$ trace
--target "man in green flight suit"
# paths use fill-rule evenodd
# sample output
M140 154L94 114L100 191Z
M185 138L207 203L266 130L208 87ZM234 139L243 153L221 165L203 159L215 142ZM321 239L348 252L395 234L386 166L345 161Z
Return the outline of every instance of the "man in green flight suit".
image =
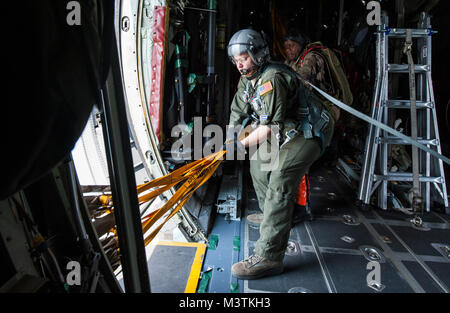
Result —
M252 115L256 121L253 131L246 137L240 141L245 147L259 147L250 159L250 172L260 208L263 212L263 218L260 228L260 236L254 250L254 254L232 266L232 275L239 279L257 279L264 276L278 274L283 271L283 260L289 237L296 193L300 180L322 153L324 146L328 145L332 136L334 125L333 120L326 109L317 104L318 117L310 124L304 118L302 123L298 117L299 97L299 89L306 89L286 65L276 65L269 62L269 52L267 44L259 32L249 29L243 29L234 34L230 40L228 47L228 56L241 74L238 88L231 105L230 126L238 127L248 117ZM278 161L275 166L269 166L273 159L262 156L266 150L273 156L274 149ZM320 130L321 137L311 136L311 129L317 135Z

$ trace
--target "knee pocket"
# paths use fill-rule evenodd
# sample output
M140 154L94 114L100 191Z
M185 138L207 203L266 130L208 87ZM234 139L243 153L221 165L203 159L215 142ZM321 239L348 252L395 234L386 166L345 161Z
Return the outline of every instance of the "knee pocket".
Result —
M291 192L292 191L280 190L281 189L273 190L275 189L269 187L267 191L266 199L267 199L279 202L283 202L288 201L294 199L295 193Z

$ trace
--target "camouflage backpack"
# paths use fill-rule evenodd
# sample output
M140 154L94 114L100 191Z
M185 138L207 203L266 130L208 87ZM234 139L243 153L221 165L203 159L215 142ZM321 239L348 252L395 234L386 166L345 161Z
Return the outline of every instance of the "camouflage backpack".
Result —
M332 95L346 104L351 106L353 102L353 96L345 73L342 67L341 63L336 55L333 50L324 46L319 42L315 42L310 44L306 47L305 51L301 56L301 63L309 52L313 52L311 51L318 53L326 59L326 65L328 69L328 73L331 77L330 78L331 89L333 89L336 91ZM334 85L337 84L337 91Z

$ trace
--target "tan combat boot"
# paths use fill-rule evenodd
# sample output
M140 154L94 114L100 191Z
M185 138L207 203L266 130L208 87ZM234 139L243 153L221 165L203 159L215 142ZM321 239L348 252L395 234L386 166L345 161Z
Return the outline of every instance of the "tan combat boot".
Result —
M238 279L247 280L259 279L265 276L275 275L279 274L283 272L283 261L272 261L262 257L258 255L253 255L249 257L249 258L237 263L232 266L232 275Z

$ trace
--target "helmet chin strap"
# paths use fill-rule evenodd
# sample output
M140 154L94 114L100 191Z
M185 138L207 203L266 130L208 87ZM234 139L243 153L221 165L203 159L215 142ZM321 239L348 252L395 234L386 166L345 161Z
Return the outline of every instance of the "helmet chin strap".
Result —
M254 65L246 69L243 69L239 70L242 76L243 75L247 75L254 70L257 70L258 66Z
M240 70L241 75L247 75L253 70L255 70L255 72L252 76L248 77L245 79L252 80L259 76L262 71L262 69L266 67L267 62L265 62L261 65L254 65L247 69L244 69Z
M249 80L251 80L255 78L259 75L261 68L260 66L254 65L247 69L241 69L240 72L242 76L247 75L253 71L254 69L255 71L255 72L252 76L248 77L245 77Z

